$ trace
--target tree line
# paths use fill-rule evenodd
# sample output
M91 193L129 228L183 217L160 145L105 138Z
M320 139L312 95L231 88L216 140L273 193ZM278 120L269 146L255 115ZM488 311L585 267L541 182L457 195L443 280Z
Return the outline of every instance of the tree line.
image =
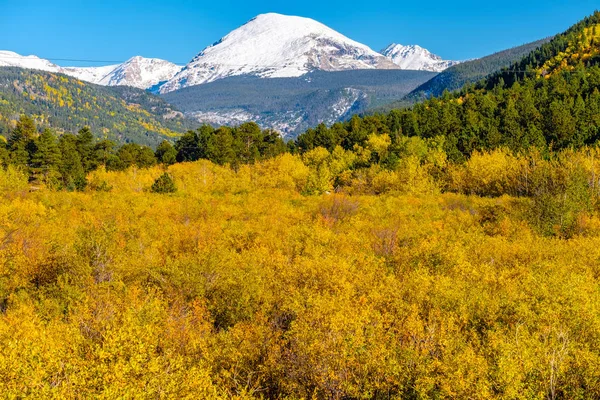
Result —
M48 127L39 132L35 122L30 116L22 115L6 141L0 141L0 163L5 166L12 165L27 173L31 182L40 182L54 189L83 190L87 187L87 175L101 166L108 171L122 171L134 166L138 168L148 168L160 163L167 166L177 162L194 161L201 159L206 159L220 165L250 163L275 156L287 150L285 143L276 132L269 130L261 130L256 123L247 123L235 128L222 127L217 129L207 125L201 127L195 131L190 131L178 139L174 145L165 140L154 150L148 146L129 143L120 146L108 139L97 140L89 127L84 127L76 134L65 134L58 136Z
M504 148L516 154L538 152L547 157L566 149L576 149L596 144L600 138L600 58L598 50L600 42L600 13L597 12L508 69L490 77L485 83L467 86L462 91L452 94L445 92L440 98L432 98L409 109L394 110L386 114L353 117L348 121L328 126L321 124L286 143L274 130L263 130L255 123L245 123L235 127L213 127L205 125L178 138L173 144L165 140L154 150L149 147L130 143L119 146L107 139L95 141L89 128L82 128L77 135L65 134L57 138L52 131L45 129L40 133L31 118L23 115L0 150L0 160L5 164L13 164L26 169L33 181L42 181L58 188L81 189L85 187L85 175L102 165L108 170L123 170L133 166L144 168L159 163L164 165L206 159L218 165L230 165L236 169L240 166L271 158L286 152L303 155L321 147L333 154L336 150L353 153L352 170L376 165L391 171L395 170L404 158L420 151L414 146L431 147L442 152L452 163L465 163L473 153Z

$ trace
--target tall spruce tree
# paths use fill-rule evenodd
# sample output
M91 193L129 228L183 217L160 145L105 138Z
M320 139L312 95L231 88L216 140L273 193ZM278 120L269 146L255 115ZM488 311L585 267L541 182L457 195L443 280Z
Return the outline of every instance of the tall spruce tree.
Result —
M62 161L60 170L62 179L64 186L67 190L84 190L87 185L87 182L84 168L81 159L81 157L77 149L78 147L78 142L77 137L71 134L66 134L61 137L59 144L63 159Z
M171 165L176 162L177 152L171 143L165 140L157 147L155 154L156 159L161 163L165 165Z
M94 150L94 137L92 132L89 127L84 127L78 132L77 137L77 150L80 155L83 168L86 173L91 171L97 168L98 163L95 157Z
M35 151L32 156L31 161L31 168L34 178L54 187L58 184L60 177L60 171L62 160L61 152L54 134L50 129L44 129L41 135L35 140Z
M29 165L32 153L34 150L33 141L37 134L37 128L33 119L26 115L22 115L16 125L8 141L8 148L10 152L10 162L14 165L28 172L29 170Z

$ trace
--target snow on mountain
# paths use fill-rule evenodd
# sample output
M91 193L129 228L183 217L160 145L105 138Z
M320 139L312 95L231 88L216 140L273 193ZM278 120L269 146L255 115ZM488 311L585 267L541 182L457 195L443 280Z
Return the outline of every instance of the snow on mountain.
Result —
M96 84L100 84L104 77L108 75L120 65L108 65L110 66L92 67L63 67L60 72L84 81Z
M87 82L107 86L130 86L142 89L148 89L168 80L181 70L181 67L167 61L152 58L134 57L122 64L97 67L61 67L36 56L22 56L16 53L8 51L0 51L0 67L5 66L25 68L65 74Z
M161 93L167 93L181 88L210 82L225 77L249 74L265 77L297 77L314 70L336 71L356 69L399 69L396 65L388 59L367 46L354 41L318 22L307 18L270 13L260 15L233 31L216 43L208 47L197 56L172 79L160 88Z
M147 89L160 83L168 81L180 71L182 67L161 59L149 58L145 58L137 56L118 66L101 80L98 84L109 86L119 86L123 85L136 87L142 89Z
M106 86L129 86L144 89L148 89L168 80L172 78L182 67L161 59L147 58L136 56L122 64L102 67L89 67L79 68L73 67L63 68L63 73L76 77L79 79L93 83Z
M461 63L457 61L447 61L423 48L417 45L407 46L393 43L380 53L388 58L402 69L409 70L419 70L437 72L441 72L450 67Z
M23 56L11 51L0 51L0 67L16 67L46 71L51 72L60 72L60 67L46 60L33 55L27 56Z

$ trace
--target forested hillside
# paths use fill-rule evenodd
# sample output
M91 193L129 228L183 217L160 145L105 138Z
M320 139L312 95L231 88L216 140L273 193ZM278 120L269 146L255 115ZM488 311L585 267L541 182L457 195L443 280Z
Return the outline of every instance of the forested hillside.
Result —
M40 126L50 127L59 132L75 133L84 126L89 126L98 137L122 143L133 142L140 144L156 145L166 138L174 138L190 127L194 127L194 123L183 118L183 115L158 97L149 94L142 90L130 88L109 88L86 83L64 75L24 69L0 67L0 135L7 136L9 128L13 127L22 113L32 116Z
M493 54L489 56L478 59L465 62L449 68L434 77L414 90L402 100L397 102L386 105L380 109L386 111L404 106L410 106L416 102L425 100L431 97L438 97L442 95L445 90L452 92L460 89L467 84L472 83L476 83L485 78L489 75L511 65L541 46L543 44L548 42L553 38L547 38Z
M190 87L164 95L165 100L174 105L191 117L203 122L218 125L234 125L251 121L259 123L262 127L277 129L288 139L293 139L307 129L323 122L329 125L347 119L352 115L404 96L418 86L433 77L435 73L423 71L381 70L358 70L331 72L315 71L300 77L265 79L253 76L232 77L201 85Z
M381 135L389 135L392 149L400 146L405 137L418 137L439 141L452 161L462 161L475 151L505 147L515 152L522 152L535 148L545 152L596 143L600 136L600 48L599 31L600 13L596 13L562 34L557 36L505 71L495 74L477 85L468 85L461 91L455 94L445 93L441 98L434 98L418 104L411 109L394 110L387 114L365 117L329 127L320 126L318 131L309 130L295 141L302 151L321 146L331 149L338 145L348 149L365 146L372 132L377 132ZM393 150L388 156L397 158ZM371 128L364 129L365 124Z

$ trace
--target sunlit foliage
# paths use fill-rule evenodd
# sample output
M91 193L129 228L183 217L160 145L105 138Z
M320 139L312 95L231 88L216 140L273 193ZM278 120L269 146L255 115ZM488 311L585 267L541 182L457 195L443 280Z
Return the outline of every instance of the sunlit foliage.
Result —
M514 156L506 151L482 153L440 178L435 159L419 163L416 155L406 156L394 170L380 170L375 166L352 172L336 193L326 194L355 158L338 149L331 154L324 149L302 158L288 154L235 169L203 161L175 164L167 170L179 190L171 195L151 193L150 188L164 173L164 165L107 172L102 167L87 177L89 186L81 192L30 190L26 177L11 167L0 175L0 288L0 390L6 397L279 398L592 398L600 396L600 341L598 276L600 221L596 214L598 153L595 149L561 155L536 172L539 159ZM459 193L441 194L442 184Z

